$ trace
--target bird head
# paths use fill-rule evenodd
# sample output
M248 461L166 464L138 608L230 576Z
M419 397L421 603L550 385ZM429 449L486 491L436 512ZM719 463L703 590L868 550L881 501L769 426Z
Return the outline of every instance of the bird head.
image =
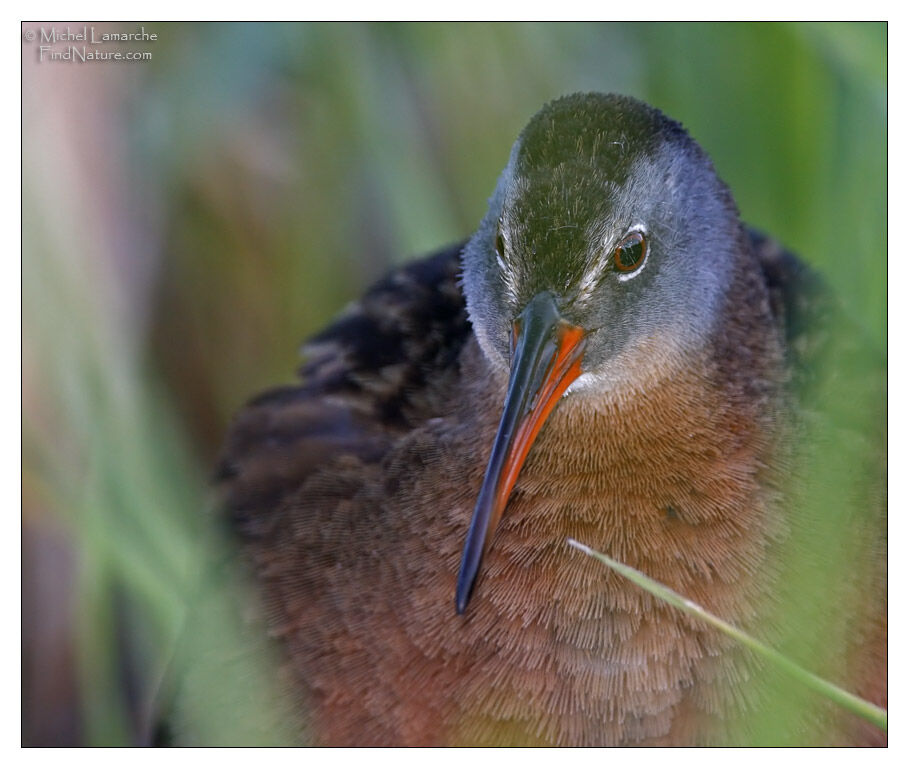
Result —
M532 443L553 409L563 400L618 398L641 389L650 372L669 366L708 338L733 272L734 256L742 240L738 213L726 186L719 180L708 157L678 123L633 98L579 93L550 103L534 116L516 141L483 220L463 252L464 293L475 336L492 368L508 373L508 386L502 415L465 544L456 592L456 612L465 611L485 552ZM654 360L655 342L659 342L660 360Z

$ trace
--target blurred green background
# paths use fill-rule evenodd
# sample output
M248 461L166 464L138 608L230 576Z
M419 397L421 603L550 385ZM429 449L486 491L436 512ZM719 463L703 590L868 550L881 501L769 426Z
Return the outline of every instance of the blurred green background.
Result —
M152 52L151 61L83 64L38 61L35 44L23 43L23 738L25 744L132 744L147 741L153 699L174 656L203 562L210 558L208 477L231 415L251 394L294 377L299 343L391 266L468 235L478 222L512 143L529 117L551 98L582 89L625 93L644 99L681 121L710 154L749 223L773 234L823 272L877 349L885 351L885 24L144 24L159 40L131 47ZM135 31L140 25L95 28Z

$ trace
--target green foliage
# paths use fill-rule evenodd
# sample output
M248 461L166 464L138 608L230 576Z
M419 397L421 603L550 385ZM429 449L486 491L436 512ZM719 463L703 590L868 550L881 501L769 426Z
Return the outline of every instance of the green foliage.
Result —
M887 730L887 714L885 710L813 674L758 640L656 581L636 570L570 538L569 544L617 571L643 589L674 607L706 623L739 642L797 681L883 730Z

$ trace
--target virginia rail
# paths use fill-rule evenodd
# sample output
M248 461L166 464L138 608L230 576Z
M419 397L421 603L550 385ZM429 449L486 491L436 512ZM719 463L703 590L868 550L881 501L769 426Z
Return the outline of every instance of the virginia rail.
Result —
M798 529L787 501L801 444L803 401L820 379L809 371L823 344L826 294L819 280L793 256L743 226L733 199L706 155L679 124L634 99L585 93L554 100L533 117L516 142L478 230L467 242L401 268L375 286L306 345L302 384L269 391L242 409L231 430L219 470L229 516L257 582L269 628L285 661L279 676L306 714L307 740L329 745L444 744L688 744L735 740L726 729L734 714L749 713L756 665L728 640L661 603L566 545L569 536L638 568L732 622L770 633L788 538ZM884 697L884 592L882 570L850 579L857 594L837 599L853 630L841 682L880 702ZM874 742L884 737L831 714L803 736L810 742ZM857 525L872 564L884 563L881 496Z

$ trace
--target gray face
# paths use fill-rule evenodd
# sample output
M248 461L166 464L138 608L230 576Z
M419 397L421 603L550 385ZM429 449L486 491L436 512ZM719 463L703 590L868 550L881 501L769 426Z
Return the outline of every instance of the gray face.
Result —
M480 344L491 363L502 370L508 367L510 325L532 297L544 290L552 293L565 320L586 330L588 338L582 376L573 389L581 392L607 380L621 381L627 357L658 342L666 349L684 350L703 343L711 329L717 305L725 291L742 234L735 205L707 157L679 126L648 106L627 98L577 94L550 104L534 117L516 143L480 227L466 248L464 258L465 285L469 312ZM615 261L616 248L637 233L644 237L644 260L639 266L624 271Z

